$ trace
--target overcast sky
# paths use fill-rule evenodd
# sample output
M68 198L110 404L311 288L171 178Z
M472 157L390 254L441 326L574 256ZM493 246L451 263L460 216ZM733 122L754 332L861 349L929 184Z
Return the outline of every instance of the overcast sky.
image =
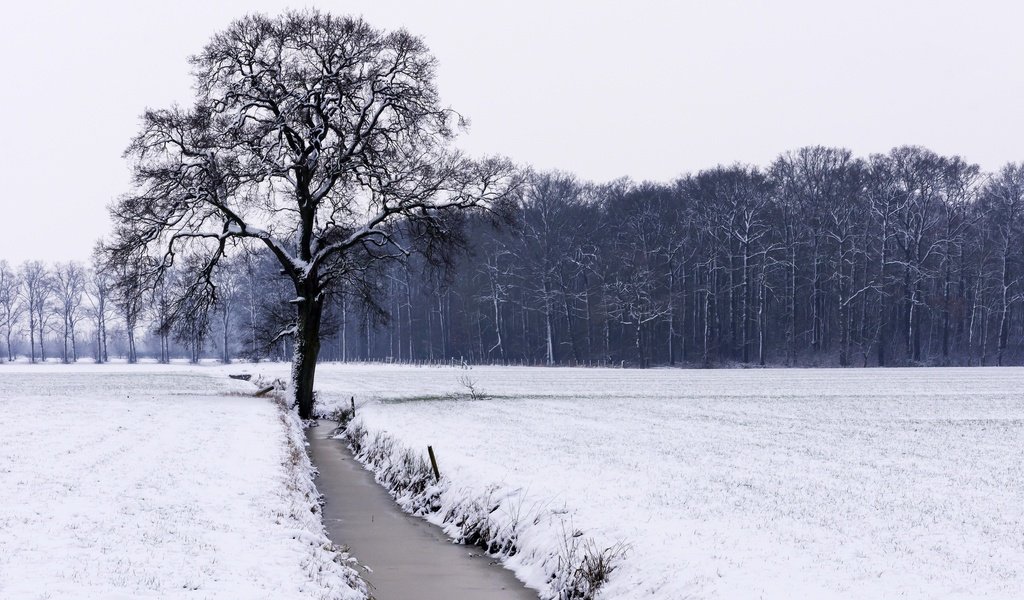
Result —
M439 87L445 102L471 119L473 126L459 144L473 154L502 154L539 168L560 168L599 182L619 177L664 180L721 163L767 164L781 151L813 144L842 145L862 154L885 151L897 144L921 144L941 153L959 154L991 171L1008 161L1024 161L1024 3L1013 1L653 1L437 2L376 0L314 3L332 12L360 14L379 28L403 27L425 38L440 62ZM108 227L105 205L127 189L127 173L121 153L136 129L143 108L191 102L187 57L199 50L211 34L246 12L274 12L313 4L299 2L202 0L95 2L33 0L6 4L0 24L0 109L3 130L0 145L0 259L81 260Z

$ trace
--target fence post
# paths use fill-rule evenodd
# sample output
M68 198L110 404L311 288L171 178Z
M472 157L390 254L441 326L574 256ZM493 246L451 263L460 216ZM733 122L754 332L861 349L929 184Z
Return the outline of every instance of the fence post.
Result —
M431 464L432 470L435 477L435 481L439 481L440 477L439 471L435 455L432 446L428 446L428 453Z

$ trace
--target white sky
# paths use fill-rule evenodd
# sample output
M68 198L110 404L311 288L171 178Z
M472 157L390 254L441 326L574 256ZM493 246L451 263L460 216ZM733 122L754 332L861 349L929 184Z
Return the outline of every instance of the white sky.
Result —
M897 144L921 144L941 153L960 154L990 170L1024 156L1024 3L1013 1L879 0L677 1L600 2L587 0L534 2L376 0L315 3L325 11L363 15L375 27L403 27L425 38L440 62L439 86L445 102L470 118L473 126L460 144L473 154L503 154L540 168L561 168L600 182L624 175L637 179L668 180L684 172L737 161L765 165L780 152L811 144L842 145L860 154L885 151ZM0 23L0 115L3 125L0 148L0 259L81 260L108 227L105 205L127 188L128 175L121 153L137 127L142 109L192 100L187 60L215 32L246 12L303 8L304 2L194 0L93 2L29 0L5 5Z

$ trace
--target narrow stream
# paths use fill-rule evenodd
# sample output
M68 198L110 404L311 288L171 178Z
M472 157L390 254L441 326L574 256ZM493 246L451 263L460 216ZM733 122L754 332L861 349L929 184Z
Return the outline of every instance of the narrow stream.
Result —
M323 518L329 537L337 544L347 546L362 567L359 572L371 586L371 594L377 600L537 600L537 594L526 588L508 571L475 548L453 544L438 527L403 512L383 487L356 461L345 443L331 438L335 423L321 420L320 426L307 429L310 455L320 474L315 484L326 499Z

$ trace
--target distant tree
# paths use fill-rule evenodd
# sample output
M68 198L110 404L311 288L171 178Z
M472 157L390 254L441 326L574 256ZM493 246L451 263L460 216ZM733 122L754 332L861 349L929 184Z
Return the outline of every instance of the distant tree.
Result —
M29 317L30 351L30 362L36 362L36 340L38 335L40 361L45 361L44 338L45 327L49 314L49 301L52 294L52 287L48 271L42 261L30 261L23 262L20 269L21 291L21 297L27 309Z
M567 340L574 350L575 342L572 336L572 315L569 308L570 299L563 269L571 266L571 259L578 246L578 208L582 199L582 188L574 176L564 173L536 173L525 188L519 211L519 242L514 251L524 278L522 282L532 299L532 309L538 311L543 321L545 363L554 364L559 357L556 324L560 312L566 323Z
M53 275L53 285L57 307L61 321L61 331L63 343L62 358L63 363L76 362L78 358L77 351L76 328L83 316L81 309L86 283L86 273L84 267L79 263L73 261L56 265Z
M260 346L259 339L259 332L260 324L258 320L258 312L260 305L260 279L263 275L260 270L261 264L260 253L246 249L242 254L241 258L244 276L243 281L243 293L247 323L245 332L242 337L247 341L244 355L250 360L257 362L262 358L264 351ZM263 264L277 264L273 262ZM273 256L269 257L273 261Z
M156 258L146 277L156 280L181 253L202 257L187 297L217 294L214 272L227 252L246 239L267 247L294 288L294 320L287 329L295 339L291 391L303 417L312 415L313 386L325 297L333 284L360 275L351 269L360 256L381 260L410 253L394 236L399 221L413 221L435 237L451 234L443 213L501 200L515 181L514 170L503 160L471 161L450 148L459 117L441 104L434 84L436 64L422 40L403 31L382 32L359 20L309 11L272 18L257 15L243 18L215 36L193 61L198 97L193 108L147 111L141 131L129 148L135 174L135 189L112 208L117 226L109 257L113 263L131 262L138 247Z
M672 241L667 229L669 224L662 220L662 206L667 200L668 190L659 186L642 186L622 195L614 196L607 202L605 219L614 224L614 233L606 241L606 255L613 257L619 268L606 279L606 293L611 301L609 315L616 319L617 324L627 329L632 352L623 355L631 361L635 359L637 366L644 367L649 363L650 354L647 350L647 332L650 327L671 314L668 297L661 286L663 268L660 263L666 244Z
M88 312L93 320L96 348L95 359L97 363L103 363L109 360L107 344L108 326L107 321L111 307L110 300L112 289L112 284L109 274L104 270L102 262L102 244L98 244L93 252L91 269L87 272L86 297L89 304Z
M894 260L902 272L902 328L904 335L906 357L916 363L922 360L922 337L924 329L925 307L924 298L926 282L934 277L940 244L934 243L941 228L941 180L945 159L924 148L909 146L892 149L890 153L891 166L901 209L896 214L894 235L897 251Z
M220 291L217 296L217 302L214 308L218 312L220 340L221 360L225 365L231 362L231 346L230 339L234 314L240 295L244 273L244 265L232 265L220 270L220 277L216 283Z
M966 314L965 247L970 245L968 237L975 222L971 213L971 207L976 203L981 181L980 168L966 162L957 156L945 162L941 176L942 192L941 196L944 229L941 239L942 301L941 305L942 323L941 345L942 365L949 365L956 339L962 336Z
M200 296L189 296L177 306L177 311L173 325L173 331L175 340L185 346L189 352L189 362L195 364L200 361L206 340L210 332L210 305Z
M995 251L997 279L996 283L997 297L997 364L1002 365L1008 344L1013 310L1024 294L1020 281L1024 271L1021 254L1024 246L1024 164L1008 164L989 183L982 193L982 201L986 212L987 230L992 239Z
M143 317L147 298L152 291L151 282L146 278L152 267L153 259L142 253L139 246L119 256L120 260L105 259L103 270L110 282L113 302L118 310L125 326L125 337L128 363L138 362L138 356L136 335ZM109 247L106 252L112 252Z
M153 287L151 291L153 301L150 308L150 313L160 348L158 361L162 363L170 363L171 349L170 343L173 326L173 315L172 311L173 297L172 287L178 276L176 272L172 271L169 276L161 278Z
M20 282L17 274L7 261L0 259L0 329L3 333L6 344L7 361L14 361L12 342L12 337L24 310L25 305L19 295Z
M868 235L873 242L871 277L872 288L869 293L875 306L870 324L863 325L864 335L875 348L877 365L886 366L890 361L890 342L893 338L892 327L892 303L898 278L893 271L897 263L895 257L895 223L907 199L901 194L894 175L891 156L878 154L872 156L868 162L865 174L867 185Z

